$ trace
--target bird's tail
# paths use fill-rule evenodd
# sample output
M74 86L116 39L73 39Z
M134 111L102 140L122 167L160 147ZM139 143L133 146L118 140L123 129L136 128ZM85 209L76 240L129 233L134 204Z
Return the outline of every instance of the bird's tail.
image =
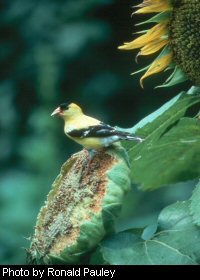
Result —
M135 136L133 136L127 133L126 135L125 133L120 135L121 140L135 141L139 142L143 142L144 140L145 139Z

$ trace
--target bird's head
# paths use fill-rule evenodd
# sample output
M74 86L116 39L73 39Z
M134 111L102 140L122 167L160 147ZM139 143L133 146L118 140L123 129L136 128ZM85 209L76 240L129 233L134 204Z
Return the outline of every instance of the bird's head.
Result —
M50 115L52 116L56 116L60 117L64 119L68 119L72 117L77 115L78 114L82 113L82 111L80 107L74 103L64 103L62 104L54 110L52 114Z

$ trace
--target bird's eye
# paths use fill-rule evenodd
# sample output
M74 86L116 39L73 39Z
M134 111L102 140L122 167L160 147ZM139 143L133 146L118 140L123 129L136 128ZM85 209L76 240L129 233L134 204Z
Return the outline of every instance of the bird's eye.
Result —
M68 105L70 105L68 103L64 103L60 105L61 110L65 110L69 109Z

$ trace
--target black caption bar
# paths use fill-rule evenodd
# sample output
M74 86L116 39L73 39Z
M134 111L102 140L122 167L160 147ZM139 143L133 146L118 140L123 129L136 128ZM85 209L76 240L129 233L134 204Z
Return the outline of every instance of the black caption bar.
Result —
M152 276L155 280L155 276L160 274L159 272L163 273L164 271L166 277L175 275L173 273L179 273L179 276L183 271L184 275L188 272L188 275L192 275L190 274L194 272L200 273L200 266L150 266L123 266L115 266L111 265L109 266L93 265L79 266L63 265L55 266L57 265L48 266L40 265L36 266L26 265L1 265L0 267L1 271L0 276L2 278L26 277L26 278L30 277L39 279L50 278L59 278L63 277L71 279L83 279L81 278L90 279L100 278L113 279L125 279L123 278L132 279L137 279L139 273L141 279L142 275Z

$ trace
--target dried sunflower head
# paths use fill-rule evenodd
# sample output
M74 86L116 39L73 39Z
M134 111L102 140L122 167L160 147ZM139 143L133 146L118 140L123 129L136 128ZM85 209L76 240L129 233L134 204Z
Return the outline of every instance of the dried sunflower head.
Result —
M119 213L125 193L130 190L130 178L127 154L119 144L118 146L108 148L106 151L98 151L90 162L86 150L84 150L74 155L64 163L59 174L53 184L51 190L48 195L47 200L38 215L34 235L31 241L30 249L27 249L27 264L80 264L89 252L96 247L106 234L109 234L114 231L114 222Z

